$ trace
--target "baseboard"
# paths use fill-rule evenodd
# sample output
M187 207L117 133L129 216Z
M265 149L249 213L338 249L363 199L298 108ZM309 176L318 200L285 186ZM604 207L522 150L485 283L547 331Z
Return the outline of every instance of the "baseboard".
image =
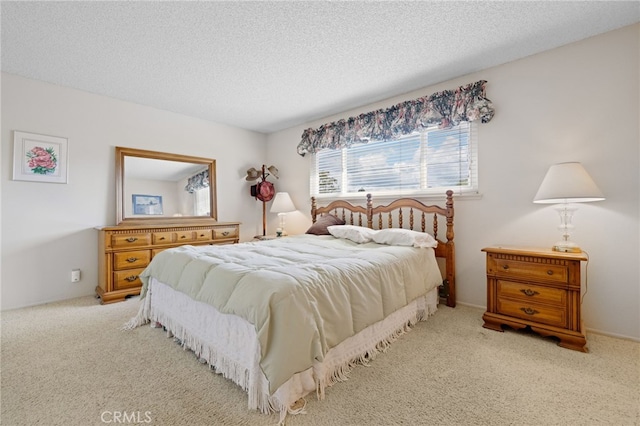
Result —
M640 343L640 337L635 337L618 334L604 331L587 327L584 329L588 332L615 338L632 341ZM457 305L462 305L468 307L484 310L486 310L486 306L477 305L465 302L461 302L457 301Z
M465 302L461 302L457 301L456 303L457 305L461 305L473 308L481 309L482 310L486 310L486 306L483 306L472 304Z
M586 327L588 328L585 328L587 332L621 339L626 340L632 341L640 343L640 338L622 335L614 333L599 330L590 328Z

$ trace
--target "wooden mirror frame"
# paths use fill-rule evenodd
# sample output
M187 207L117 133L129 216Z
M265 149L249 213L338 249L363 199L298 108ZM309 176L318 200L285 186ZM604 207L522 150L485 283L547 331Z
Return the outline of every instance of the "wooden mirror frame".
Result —
M116 147L116 158L115 162L116 168L116 225L137 224L149 224L192 223L197 224L205 222L217 221L217 202L216 179L216 161L213 159L168 153L154 151L120 147ZM125 210L126 205L125 198L125 157L138 157L159 160L163 160L201 164L207 167L209 172L210 208L210 216L189 216L150 218L131 217L127 217Z

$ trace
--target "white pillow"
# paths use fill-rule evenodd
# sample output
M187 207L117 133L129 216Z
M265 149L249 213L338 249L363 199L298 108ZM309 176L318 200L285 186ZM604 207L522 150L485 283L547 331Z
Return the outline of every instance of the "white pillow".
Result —
M370 242L377 231L366 227L351 225L334 225L326 227L329 233L335 237L348 239L356 243L365 243Z
M379 244L406 246L410 246L422 248L430 247L433 248L437 247L437 241L429 234L408 229L394 228L387 229L378 230L373 237L373 241Z

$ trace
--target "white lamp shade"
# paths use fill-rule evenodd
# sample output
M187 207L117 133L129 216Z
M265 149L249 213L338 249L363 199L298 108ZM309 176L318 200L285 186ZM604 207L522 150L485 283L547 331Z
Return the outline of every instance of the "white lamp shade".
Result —
M581 164L577 162L568 162L554 165L550 167L541 184L534 198L534 203L544 203L548 204L565 203L588 202L604 200L603 194Z
M270 212L275 213L284 213L291 212L296 210L291 198L287 192L277 192L273 202L270 209Z

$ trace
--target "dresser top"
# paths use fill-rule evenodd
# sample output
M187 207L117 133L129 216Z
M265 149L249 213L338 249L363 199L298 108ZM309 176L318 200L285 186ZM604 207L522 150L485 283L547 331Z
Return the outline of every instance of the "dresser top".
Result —
M213 220L200 220L202 221L184 222L186 221L171 223L164 222L155 224L151 223L139 224L129 223L125 224L106 226L98 226L94 228L97 230L104 231L108 231L144 229L160 229L186 227L192 228L193 227L217 227L238 226L240 222L220 222Z

